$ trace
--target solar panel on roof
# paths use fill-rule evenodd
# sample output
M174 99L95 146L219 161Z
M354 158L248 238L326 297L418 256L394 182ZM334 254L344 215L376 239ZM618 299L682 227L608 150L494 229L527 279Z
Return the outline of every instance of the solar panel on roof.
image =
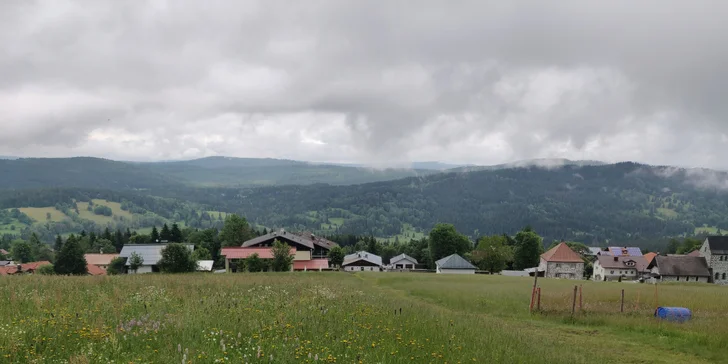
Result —
M621 256L622 254L621 248L613 247L612 248L611 246L610 251L613 256Z
M633 247L632 247L627 248L627 249L630 256L641 256L642 254L641 250L639 248Z

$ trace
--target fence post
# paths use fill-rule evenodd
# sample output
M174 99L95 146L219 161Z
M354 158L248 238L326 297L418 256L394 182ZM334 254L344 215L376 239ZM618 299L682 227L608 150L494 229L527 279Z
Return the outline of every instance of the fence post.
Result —
M583 308L583 304L582 291L583 289L581 284L579 287L579 311L581 312Z
M621 292L621 303L620 312L624 313L624 289L622 289Z
M571 313L572 317L573 317L575 310L576 304L577 290L578 288L575 284L574 289L572 303L572 309Z
M541 287L538 287L537 290L537 310L541 311L540 310L541 294Z

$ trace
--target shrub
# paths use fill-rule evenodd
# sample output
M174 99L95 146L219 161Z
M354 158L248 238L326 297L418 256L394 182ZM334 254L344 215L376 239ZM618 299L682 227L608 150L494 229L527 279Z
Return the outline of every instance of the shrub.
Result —
M54 266L51 264L47 264L41 266L37 268L36 273L42 275L54 275L55 273Z
M185 245L177 243L168 244L163 250L162 248L162 258L158 264L162 272L171 273L177 273L194 272L197 268L197 261L192 256L192 252Z

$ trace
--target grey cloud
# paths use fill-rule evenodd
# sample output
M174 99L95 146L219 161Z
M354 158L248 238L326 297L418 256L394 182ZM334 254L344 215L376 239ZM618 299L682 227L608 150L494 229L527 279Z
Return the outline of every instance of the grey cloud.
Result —
M728 105L722 99L728 53L721 40L728 31L726 2L602 2L562 1L557 3L464 1L460 2L421 1L415 8L411 2L313 1L303 3L276 1L10 1L0 2L0 123L7 132L0 135L0 154L89 154L128 159L192 157L216 154L377 163L419 159L486 164L533 158L636 160L652 163L725 167L721 155L728 151ZM19 96L30 97L31 111L17 102ZM284 143L271 143L264 139L276 137ZM38 89L36 97L23 92Z

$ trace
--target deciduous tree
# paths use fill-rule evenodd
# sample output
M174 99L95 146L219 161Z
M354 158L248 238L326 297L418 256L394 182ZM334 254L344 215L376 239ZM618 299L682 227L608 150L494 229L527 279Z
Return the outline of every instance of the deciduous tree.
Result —
M138 269L138 268L142 266L144 262L144 258L139 254L136 252L132 252L128 260L130 270L136 273Z
M333 247L329 250L328 256L330 264L335 267L340 267L343 262L345 255L343 249L339 246L338 245Z
M291 249L289 245L281 242L276 239L273 244L272 251L273 258L271 262L271 267L273 271L279 272L290 271L293 262L294 256L290 254Z
M538 266L541 254L543 253L543 249L542 238L529 227L527 227L516 234L515 240L516 242L514 256L514 268L520 270Z
M256 252L244 259L245 269L249 272L260 272L265 269L266 263L263 259L262 260Z
M491 273L496 273L505 269L507 261L511 259L512 251L506 244L506 238L500 235L482 237L478 242L477 248L473 252L472 256L474 262L480 269L485 270Z
M225 219L224 226L219 236L224 247L233 246L241 246L246 241L254 237L254 235L246 219L235 214L228 214Z
M162 249L162 257L158 264L162 272L171 273L179 273L194 272L197 268L197 261L193 258L192 253L188 247L180 243L171 243Z
M441 224L436 225L431 231L429 235L429 243L430 253L432 261L436 261L444 257L454 254L462 255L472 250L472 245L468 238L464 235L459 233L452 224Z

